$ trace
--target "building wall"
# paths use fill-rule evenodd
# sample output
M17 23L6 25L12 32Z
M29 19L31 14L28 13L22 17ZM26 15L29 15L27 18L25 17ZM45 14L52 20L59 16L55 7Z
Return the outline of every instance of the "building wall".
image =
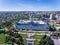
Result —
M20 29L25 30L38 30L42 31L40 30L44 31L48 31L49 29L49 25L42 25L44 26L37 24L39 25L30 25L26 24L28 25L22 24L24 25L20 24L22 25L17 25L16 23L16 27L19 31Z

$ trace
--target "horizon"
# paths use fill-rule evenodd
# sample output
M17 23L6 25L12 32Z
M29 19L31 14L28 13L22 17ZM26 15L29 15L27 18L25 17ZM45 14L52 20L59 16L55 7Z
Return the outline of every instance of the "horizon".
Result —
M0 11L60 11L60 6L59 3L60 5L60 0L0 0Z

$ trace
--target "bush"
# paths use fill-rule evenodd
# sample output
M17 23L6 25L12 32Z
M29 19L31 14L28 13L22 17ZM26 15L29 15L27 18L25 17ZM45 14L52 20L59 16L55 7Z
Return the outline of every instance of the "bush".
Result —
M50 37L44 36L39 43L39 45L54 45L53 42Z

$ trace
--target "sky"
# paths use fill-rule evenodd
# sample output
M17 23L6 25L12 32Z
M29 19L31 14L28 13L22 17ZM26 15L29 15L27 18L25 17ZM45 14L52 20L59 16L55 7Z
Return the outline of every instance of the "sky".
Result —
M0 0L0 11L60 11L60 0Z

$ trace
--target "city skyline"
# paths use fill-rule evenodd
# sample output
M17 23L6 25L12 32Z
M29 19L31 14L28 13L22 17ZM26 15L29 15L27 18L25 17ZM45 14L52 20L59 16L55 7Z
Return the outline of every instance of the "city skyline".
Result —
M60 0L0 0L0 11L60 11L60 6L59 3L60 5Z

